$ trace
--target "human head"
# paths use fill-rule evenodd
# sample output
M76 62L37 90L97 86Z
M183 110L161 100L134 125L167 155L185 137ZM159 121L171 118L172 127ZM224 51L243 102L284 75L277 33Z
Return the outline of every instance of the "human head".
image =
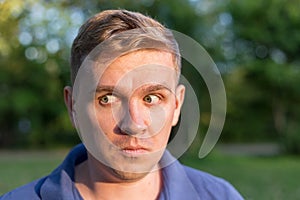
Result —
M65 89L65 99L71 118L87 148L89 153L99 161L110 167L115 172L124 178L141 177L134 174L144 174L157 164L166 147L171 128L177 123L184 96L184 86L178 85L178 77L180 73L180 57L177 43L170 31L154 20L141 14L122 10L111 10L102 12L89 19L81 28L73 44L71 59L72 81L74 85L73 96L76 100L73 106L71 95L73 91L69 88ZM144 148L142 155L137 156L133 155L127 156L128 147L131 152L133 148ZM147 103L144 98L161 98L161 103ZM138 129L138 123L144 121L137 118L150 119L142 126L143 130ZM104 96L109 103L109 107L100 103ZM91 79L82 76L82 72L91 75ZM94 96L90 96L90 90L95 92ZM133 166L135 172L130 172ZM104 71L97 74L102 68ZM103 86L107 89L102 90Z
M179 75L180 74L181 64L181 59L178 45L171 32L161 24L155 20L139 13L125 10L106 10L92 17L84 24L81 27L78 34L73 43L71 51L71 78L72 84L74 83L77 73L86 56L97 46L104 41L120 33L135 29L143 32L137 37L131 39L126 44L122 45L113 42L109 44L112 50L117 46L120 48L133 49L146 47L142 46L146 43L155 43L159 49L164 49L172 53L174 57L174 64Z

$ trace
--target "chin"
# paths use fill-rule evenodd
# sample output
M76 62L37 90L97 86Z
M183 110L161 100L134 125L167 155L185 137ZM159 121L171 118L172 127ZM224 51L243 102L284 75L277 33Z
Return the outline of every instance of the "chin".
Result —
M131 172L126 172L114 169L111 168L111 169L115 175L117 179L118 178L120 181L133 182L139 180L145 177L146 175L150 173L150 172L137 173Z
M140 157L136 158L128 157L120 159L117 163L111 163L110 168L115 176L116 178L120 179L119 180L131 182L129 181L135 181L143 178L148 174L158 169L158 164L160 157L161 156L149 156L149 155L145 157Z

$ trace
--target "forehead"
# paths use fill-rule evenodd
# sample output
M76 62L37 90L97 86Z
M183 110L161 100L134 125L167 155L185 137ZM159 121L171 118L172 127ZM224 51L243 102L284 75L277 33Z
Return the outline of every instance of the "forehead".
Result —
M124 88L124 86L128 86L131 88L137 88L146 85L152 84L168 85L168 88L174 88L177 81L177 74L173 60L173 55L170 53L162 51L150 50L141 50L129 53L123 56L119 57L106 68L104 72L99 81L98 86L116 86Z
M107 70L113 70L126 71L134 69L144 65L154 64L169 67L175 69L174 61L173 56L171 53L165 51L153 50L139 50L124 55L120 57L119 57L115 60L108 66Z

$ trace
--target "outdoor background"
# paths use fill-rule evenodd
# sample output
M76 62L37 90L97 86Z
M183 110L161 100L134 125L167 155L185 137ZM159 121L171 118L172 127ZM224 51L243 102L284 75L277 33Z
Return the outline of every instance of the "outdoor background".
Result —
M186 164L206 171L229 180L242 194L247 199L300 199L300 75L300 0L266 0L262 1L248 0L126 0L113 1L93 0L82 1L78 0L0 0L0 195L16 187L49 173L60 163L71 147L80 142L79 138L69 120L63 101L63 87L69 83L69 67L70 47L80 25L89 17L102 10L122 8L147 14L161 22L169 28L183 33L193 38L205 48L215 62L223 77L227 96L227 117L221 137L214 151L202 160L197 155L210 120L210 101L206 86L201 77L187 62L183 62L183 73L193 86L199 99L201 114L199 134L190 148L180 160Z

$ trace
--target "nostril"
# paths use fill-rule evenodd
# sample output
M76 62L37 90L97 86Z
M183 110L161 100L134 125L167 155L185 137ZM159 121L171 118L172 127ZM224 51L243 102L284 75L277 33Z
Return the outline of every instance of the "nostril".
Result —
M146 125L137 124L130 120L131 121L124 121L119 124L118 129L117 131L116 129L116 133L120 134L135 135L143 134L146 131L147 127Z
M125 132L127 131L122 130L119 126L116 126L113 131L114 131L115 134L122 135L127 135L129 134Z

